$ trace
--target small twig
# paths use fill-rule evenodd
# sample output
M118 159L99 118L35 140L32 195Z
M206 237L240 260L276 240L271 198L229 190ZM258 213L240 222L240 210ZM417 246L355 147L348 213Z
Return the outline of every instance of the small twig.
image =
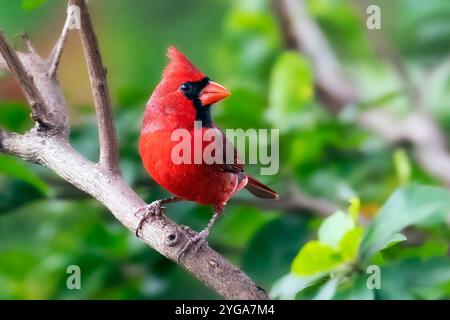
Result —
M3 142L5 139L10 133L7 131L0 128L0 151L4 151L4 142Z
M54 77L55 75L61 58L65 43L69 34L71 21L74 19L75 12L71 6L68 6L66 19L61 34L50 55L49 60L49 66L48 75Z
M25 69L22 63L18 57L14 49L9 44L3 32L0 30L0 53L4 59L10 73L19 84L32 110L32 118L40 125L40 129L49 130L53 125L46 119L45 108L45 103L41 95L34 82L33 78Z
M89 76L93 93L99 132L100 156L99 163L101 167L114 173L120 174L118 147L116 132L106 75L106 69L103 65L97 38L95 34L89 13L86 4L84 0L69 0L70 5L78 6L80 15L80 34L88 68Z
M24 32L20 34L20 36L24 42L27 48L28 52L35 54L37 54L37 53L33 46L27 33Z
M247 204L258 207L263 210L280 210L287 213L294 212L302 212L300 213L308 212L316 216L324 218L329 216L335 212L339 207L336 203L331 202L325 199L313 197L300 191L296 185L291 185L287 193L280 197L279 201L273 201L261 199L253 200L236 200L236 202L243 204Z

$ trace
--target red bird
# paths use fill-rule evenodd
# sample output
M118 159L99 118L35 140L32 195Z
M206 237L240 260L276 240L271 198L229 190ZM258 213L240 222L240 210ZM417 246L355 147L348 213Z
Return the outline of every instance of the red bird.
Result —
M229 198L245 187L256 196L264 198L278 199L277 193L248 175L244 174L243 166L234 148L234 162L230 164L218 163L206 164L202 158L201 163L174 163L172 156L172 150L180 142L171 140L172 133L177 129L184 129L188 131L193 141L196 130L204 131L211 128L216 128L211 119L210 106L230 95L229 91L222 86L212 81L201 72L182 54L175 47L169 47L167 54L170 60L163 73L162 80L155 89L146 106L141 131L139 149L144 166L152 178L160 185L172 193L175 197L156 201L138 210L138 214L144 213L136 231L137 236L148 216L161 214L163 205L168 203L185 200L214 206L214 213L206 228L191 239L181 251L179 258L194 243L201 244L207 237L211 228L218 216L222 213ZM220 131L217 132L223 136L224 145L231 145ZM195 121L201 121L202 127L193 125ZM203 149L208 145L202 142Z

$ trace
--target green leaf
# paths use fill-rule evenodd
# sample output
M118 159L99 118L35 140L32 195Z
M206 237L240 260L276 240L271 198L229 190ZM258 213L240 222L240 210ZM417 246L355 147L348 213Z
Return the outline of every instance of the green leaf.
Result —
M278 279L284 275L289 271L293 260L299 252L299 247L306 243L310 235L308 224L309 218L304 215L290 215L278 218L265 224L253 237L248 244L242 258L242 266L244 271L259 284L265 287L270 287Z
M335 249L328 245L321 243L318 241L311 241L304 245L294 260L291 268L292 272L298 275L303 276L312 275L321 272L331 271L337 266L343 262L343 261L339 254Z
M21 7L24 11L30 11L35 9L39 7L44 4L47 0L22 0Z
M243 247L248 244L248 243L257 231L261 229L264 225L280 216L275 212L263 212L258 209L244 206L240 206L234 208L223 217L218 223L215 229L214 235L214 240L220 242L225 245L238 248Z
M301 277L291 272L280 279L274 284L270 293L270 296L275 299L290 300L295 299L296 294L309 286L313 284L325 275L325 273L319 273L314 275Z
M42 201L37 201L13 211L8 214L0 215L0 274L6 277L14 285L9 287L2 287L2 294L9 298L26 299L59 299L70 298L88 299L103 294L118 283L134 282L135 276L127 276L127 281L121 278L119 269L124 267L123 260L135 264L136 253L144 249L141 243L135 239L128 231L112 219L106 219L104 208L94 200L60 201L47 199ZM72 264L79 265L82 271L83 280L82 284L83 290L67 290L66 283L66 267ZM109 278L93 279L97 273L102 273L105 268L109 271L105 274ZM145 252L145 266L152 262L148 258L152 259L153 253Z
M351 260L356 258L361 241L363 233L363 227L357 227L350 230L346 233L342 239L339 244L339 250L342 256L346 260Z
M379 265L380 266L385 264L385 260L383 255L382 252L376 252L370 260L370 264L377 265Z
M326 282L320 289L316 296L315 295L314 300L330 300L335 296L340 279L340 277L335 276L337 277L333 277Z
M367 274L363 274L361 275L352 277L351 279L340 286L338 291L333 298L337 300L373 300L375 297L375 290L372 290L367 287Z
M301 56L296 52L285 52L277 60L273 68L270 81L269 102L270 106L267 113L267 118L275 127L286 130L297 127L302 114L298 112L311 102L314 93L313 78L311 67L307 59Z
M385 248L389 248L395 245L400 242L405 241L407 240L406 236L400 233L394 233L391 238L388 239L388 240L381 250L382 250Z
M355 226L350 216L345 213L341 211L337 211L332 215L324 220L321 225L318 231L318 240L322 243L326 244L334 248L338 248L341 240L347 232Z
M357 223L361 205L361 202L359 198L357 197L352 197L349 201L350 205L348 211L348 212L352 219L354 224L356 224Z
M394 234L409 226L421 223L428 219L436 217L448 216L450 205L450 194L447 190L440 188L428 186L410 185L399 189L389 198L368 228L363 238L360 250L360 254L363 260L368 260L378 251L382 250L389 242Z
M401 185L407 184L409 182L411 174L412 168L411 170L411 165L407 154L404 149L399 149L394 152L393 156L394 164L397 176Z
M267 70L272 63L273 58L281 46L281 39L276 27L277 23L275 18L270 13L259 10L249 10L241 8L232 9L225 21L223 34L226 41L228 50L221 50L218 54L229 53L219 58L225 64L221 67L226 70L231 67L234 75L238 74L242 75L241 79L251 80L254 83L260 81L262 77L267 78Z
M450 35L450 8L447 1L443 0L429 0L425 2L418 0L403 0L390 7L394 10L382 9L382 12L390 12L384 15L383 19L388 19L396 22L392 31L393 45L397 46L404 56L425 59L435 59L439 58L444 59L448 54L450 48L450 44L448 40Z
M0 173L1 173L14 178L19 179L33 186L45 195L51 195L51 188L22 161L10 155L0 154Z
M32 122L29 115L29 107L28 107L22 103L16 102L4 101L6 102L0 102L0 127L7 129L11 131L18 132L22 133L32 126Z
M221 108L215 118L219 124L221 124L224 128L228 127L235 128L241 128L245 130L251 128L266 128L270 126L259 116L254 115L263 113L267 105L266 99L265 95L262 94L243 86L238 86L230 88L232 95L223 101L223 108Z
M409 258L420 258L424 259L436 256L445 256L449 248L449 244L444 242L440 242L433 240L427 240L425 243L419 246L406 248L401 252L399 254L400 257L404 259Z
M360 103L358 107L359 107L360 111L366 110L372 108L378 107L392 103L393 100L401 96L402 92L397 90L393 90L395 91L390 91L372 99Z

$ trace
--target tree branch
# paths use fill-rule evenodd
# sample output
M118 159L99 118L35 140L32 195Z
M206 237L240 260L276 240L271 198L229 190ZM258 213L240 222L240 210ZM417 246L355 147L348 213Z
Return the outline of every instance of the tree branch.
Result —
M21 37L25 43L26 46L29 53L36 54L38 54L37 53L34 48L27 33L23 33L22 32Z
M332 113L340 112L343 108L352 103L357 103L360 95L356 90L356 86L343 76L342 69L335 55L320 28L310 16L303 0L273 0L280 22L282 31L289 46L294 47L304 54L312 61L317 73L315 86L319 97ZM391 144L407 141L413 145L415 158L428 173L443 182L450 188L450 157L445 136L437 123L424 109L422 98L416 94L410 92L418 90L417 88L410 88L413 84L403 65L398 64L397 58L391 57L391 61L400 74L407 82L408 90L411 103L419 105L406 119L397 119L383 109L371 110L362 113L355 119L361 127L371 130Z
M27 144L23 142L26 141L25 135L21 135L4 130L0 128L0 152L7 152L11 154L19 157L25 160L35 163L41 164L38 156L36 152L32 149L28 149Z
M56 73L62 54L66 40L70 30L71 21L75 18L76 13L71 6L68 6L66 19L61 34L50 55L49 60L49 66L48 75L55 77Z
M239 203L252 205L260 208L264 210L280 210L286 212L302 211L301 212L307 211L322 218L325 218L333 214L339 207L337 204L320 198L315 198L299 190L298 186L292 182L289 181L288 192L280 197L279 201L273 201L261 199L256 200L240 200Z
M103 65L97 38L95 34L87 6L84 0L69 0L69 5L73 5L79 7L80 19L80 34L83 47L88 68L89 76L95 104L99 132L100 154L99 165L103 168L109 170L114 173L120 172L118 146L112 108L110 99L109 90L106 77L106 69Z
M67 138L69 129L67 111L67 106L59 84L57 80L46 76L48 67L47 62L36 53L28 39L26 39L28 49L27 53L14 51L1 31L0 32L0 68L10 73L16 80L24 93L32 111L31 117L36 121L38 125L35 129L42 134L59 134Z
M274 7L278 17L282 33L284 37L286 46L290 48L299 50L309 57L313 65L316 82L316 91L321 98L327 105L332 113L338 113L342 107L357 101L358 95L354 87L350 85L348 80L343 77L338 60L320 29L311 17L307 12L306 5L303 0L273 0Z
M26 160L45 165L71 184L92 196L105 205L124 226L134 233L140 219L133 214L146 203L126 184L115 165L117 150L109 150L113 146L117 147L115 132L106 81L96 41L84 1L71 0L70 3L80 4L82 26L81 31L94 92L100 129L102 133L104 158L100 166L87 160L71 147L68 140L68 129L66 113L67 107L58 80L48 72L48 60L44 60L30 53L15 53L2 36L1 44L0 67L9 70L17 79L23 90L33 94L31 101L43 102L42 114L51 119L53 125L63 130L53 130L51 135L33 129L22 135L5 131L0 129L0 151L12 154ZM201 281L227 299L268 299L267 293L252 282L249 277L206 244L202 248L197 255L192 249L184 254L181 261L177 260L179 252L193 235L191 230L176 224L166 217L155 217L142 228L142 240L151 247L189 271ZM114 139L111 144L109 139ZM104 167L109 165L114 167Z
M446 187L450 188L450 154L447 148L446 138L436 122L430 115L421 111L416 111L412 113L404 119L399 119L393 116L384 110L370 110L360 114L357 120L360 125L374 132L388 143L393 144L404 142L408 142L412 144L413 148L413 155L420 165L432 176L443 182Z
M14 135L3 139L3 150L29 160L40 162L51 169L68 182L97 199L107 207L124 226L134 233L140 220L134 215L137 209L145 205L143 201L124 181L121 177L104 171L93 163L84 158L70 146L66 140L56 136L50 137L41 137L33 135L26 137ZM220 255L208 246L204 246L197 256L190 251L184 257L180 264L207 285L214 289L221 295L229 299L266 299L267 295L263 290L258 288L244 273L232 265ZM155 217L143 227L142 240L147 244L171 260L176 261L180 250L192 235L185 229L165 217Z
M32 118L40 125L39 130L50 130L53 126L51 122L47 117L45 110L48 109L34 82L33 76L27 72L15 51L9 44L3 32L0 31L0 52L11 75L13 76L20 86L32 110Z
M399 77L403 82L406 92L411 103L414 106L419 110L423 112L427 112L427 110L421 88L416 84L407 67L401 58L401 57L384 35L383 30L371 30L364 28L365 32L370 44L376 53L380 55L386 61L391 65ZM365 23L366 15L366 11L363 3L358 0L351 0L351 3L355 9L359 19L362 24Z

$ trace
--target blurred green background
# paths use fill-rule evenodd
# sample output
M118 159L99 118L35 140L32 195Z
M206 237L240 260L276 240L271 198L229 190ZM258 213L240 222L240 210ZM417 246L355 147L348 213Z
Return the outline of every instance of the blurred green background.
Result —
M166 62L165 51L168 45L174 44L210 77L230 89L233 95L213 109L213 117L222 128L280 128L280 173L261 179L284 196L293 190L337 206L343 211L324 221L324 213L290 204L283 197L275 208L268 209L243 191L231 201L209 238L210 245L238 265L274 297L289 298L394 299L450 299L449 217L450 197L439 178L432 176L417 163L410 143L391 145L354 122L358 114L368 109L385 108L400 118L408 116L415 108L405 89L404 79L374 50L355 3L368 7L365 1L325 0L307 0L308 10L323 30L347 73L358 87L361 103L350 106L337 115L329 113L314 91L315 72L308 58L295 51L286 49L273 4L266 0L151 0L91 0L89 4L108 74L120 144L121 165L125 178L147 202L168 195L148 177L141 164L137 147L141 118L146 101L159 80ZM143 244L114 219L101 205L62 180L47 169L0 153L0 299L203 299L219 297L179 267ZM428 109L446 134L450 134L450 2L446 0L387 0L369 2L381 6L383 31L379 32L424 93ZM86 68L78 37L74 31L69 37L58 75L71 109L71 143L84 155L95 162L98 153L97 132ZM47 55L58 37L65 18L66 3L59 0L0 0L0 26L19 49L21 45L16 33L27 31L40 54ZM28 108L15 81L0 72L0 127L23 133L32 126ZM169 205L168 215L178 223L200 230L210 218L212 209L191 203ZM70 264L81 267L81 290L68 290L66 269ZM381 289L368 290L366 266L375 264L381 267ZM348 202L352 197L353 206L347 212ZM397 194L383 205L397 188ZM257 175L257 167L248 169ZM357 213L363 222L356 222Z

